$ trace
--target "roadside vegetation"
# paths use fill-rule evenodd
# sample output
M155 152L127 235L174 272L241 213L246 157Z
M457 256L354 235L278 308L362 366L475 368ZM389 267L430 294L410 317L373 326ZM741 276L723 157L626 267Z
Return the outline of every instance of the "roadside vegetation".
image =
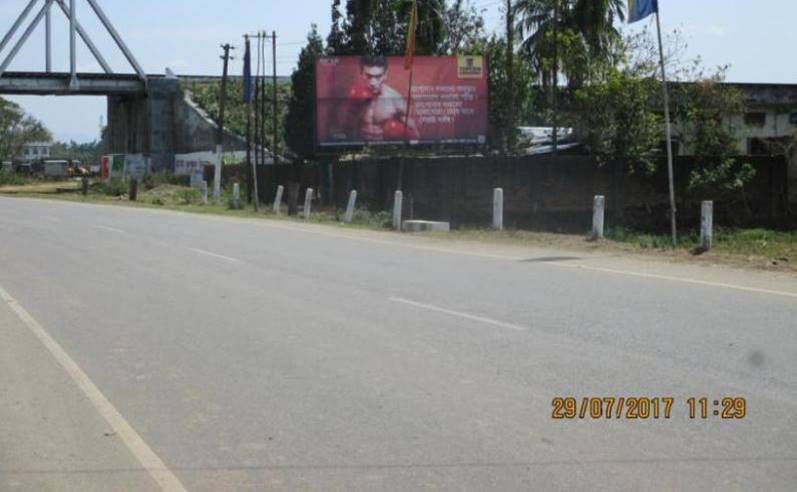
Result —
M0 186L13 185L19 186L20 185L27 185L30 181L29 179L23 176L13 172L2 170L0 170Z
M446 234L437 233L428 235L439 240L474 241L498 244L538 246L578 251L617 252L702 263L719 264L797 272L797 232L786 232L763 229L745 229L715 228L713 250L704 254L698 254L699 231L682 231L678 248L672 248L670 235L645 233L620 227L609 227L606 232L606 239L594 242L586 240L586 230L584 235L515 230L495 231L485 228L463 227ZM308 221L299 216L288 217L285 204L280 214L274 214L270 206L263 205L259 213L242 197L240 208L232 207L232 183L223 188L220 205L202 205L199 191L185 186L180 179L166 174L154 174L143 181L139 188L138 201L132 202L127 199L128 184L120 180L92 183L86 196L80 194L80 180L59 182L39 182L30 178L22 178L23 184L13 178L14 183L0 181L0 194L57 199L80 202L174 210L182 212L217 215L240 218L254 218L330 225L339 227L386 231L391 228L391 213L387 211L373 212L363 208L356 208L351 225L343 223L344 210L314 203L311 217Z

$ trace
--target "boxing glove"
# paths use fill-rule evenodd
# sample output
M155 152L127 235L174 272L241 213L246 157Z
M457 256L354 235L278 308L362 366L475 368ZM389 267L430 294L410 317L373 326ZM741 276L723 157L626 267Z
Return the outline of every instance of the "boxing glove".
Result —
M383 124L383 139L389 141L401 141L405 139L414 140L418 139L418 133L416 129L408 128L398 120L392 119Z
M349 94L349 99L354 101L361 102L366 102L371 100L373 96L369 88L361 85L355 85L350 89Z

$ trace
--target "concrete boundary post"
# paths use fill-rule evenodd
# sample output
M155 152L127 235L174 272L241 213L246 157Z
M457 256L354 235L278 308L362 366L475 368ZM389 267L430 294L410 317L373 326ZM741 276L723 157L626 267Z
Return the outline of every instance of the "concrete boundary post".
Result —
M701 235L700 233L701 248L705 251L709 251L713 246L713 201L703 201L701 207Z
M202 205L207 205L208 203L208 184L206 180L202 180L200 184L200 200Z
M593 213L593 220L591 236L594 239L600 239L604 238L605 208L605 197L601 195L594 196Z
M401 231L402 221L402 216L403 194L401 190L397 190L394 197L393 216L392 224L394 230Z
M493 191L493 210L492 227L496 230L500 231L504 229L503 220L503 211L504 207L503 188L495 188Z
M311 212L311 207L314 190L311 188L307 188L305 196L304 207L303 213L304 219L309 219Z
M280 185L277 188L273 206L273 212L276 214L280 214L281 208L282 199L284 191L284 186Z
M234 209L239 209L240 207L240 186L237 182L233 184L232 199L232 204Z
M356 204L357 196L357 190L352 190L349 197L346 210L344 215L344 219L343 219L345 223L351 223L353 219L353 216Z

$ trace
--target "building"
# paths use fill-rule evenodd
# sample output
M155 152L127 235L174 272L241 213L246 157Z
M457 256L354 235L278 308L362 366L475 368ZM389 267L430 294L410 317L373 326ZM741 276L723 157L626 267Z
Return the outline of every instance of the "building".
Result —
M25 161L33 161L41 159L45 159L50 157L51 142L33 142L25 145L23 149L22 154L18 159Z
M741 83L729 83L728 85L738 88L744 95L745 103L745 113L730 117L727 123L735 130L738 155L785 155L789 162L790 202L797 202L797 129L797 84ZM679 147L679 154L688 156L689 150L682 143Z

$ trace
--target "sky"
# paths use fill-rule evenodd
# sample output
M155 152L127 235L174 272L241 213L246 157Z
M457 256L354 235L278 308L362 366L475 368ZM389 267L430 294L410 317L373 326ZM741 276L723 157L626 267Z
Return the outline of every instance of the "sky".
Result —
M99 0L100 4L147 73L162 74L167 66L179 74L221 74L220 44L228 42L241 48L244 33L264 30L277 32L277 66L279 75L290 75L311 24L316 23L323 38L329 32L331 0L135 0ZM789 0L660 0L663 31L681 30L688 45L687 57L701 56L708 67L729 64L728 80L738 82L797 83L797 67L782 57L797 43L797 31L792 26L797 14L797 2ZM101 118L105 118L106 106L105 97L8 97L21 104L25 110L44 122L58 140L92 141L98 138ZM133 72L123 56L103 29L85 0L77 0L78 18L116 72ZM13 71L44 71L44 31L42 22L8 68ZM68 20L57 10L53 18L54 49L53 58L54 71L68 71ZM0 0L0 35L4 35L29 0ZM489 31L502 29L501 0L471 0L472 4L483 10ZM89 52L78 42L78 71L101 71ZM242 71L239 55L230 68L235 73ZM642 22L624 29L633 31L641 28ZM8 45L0 55L3 60L10 50Z

